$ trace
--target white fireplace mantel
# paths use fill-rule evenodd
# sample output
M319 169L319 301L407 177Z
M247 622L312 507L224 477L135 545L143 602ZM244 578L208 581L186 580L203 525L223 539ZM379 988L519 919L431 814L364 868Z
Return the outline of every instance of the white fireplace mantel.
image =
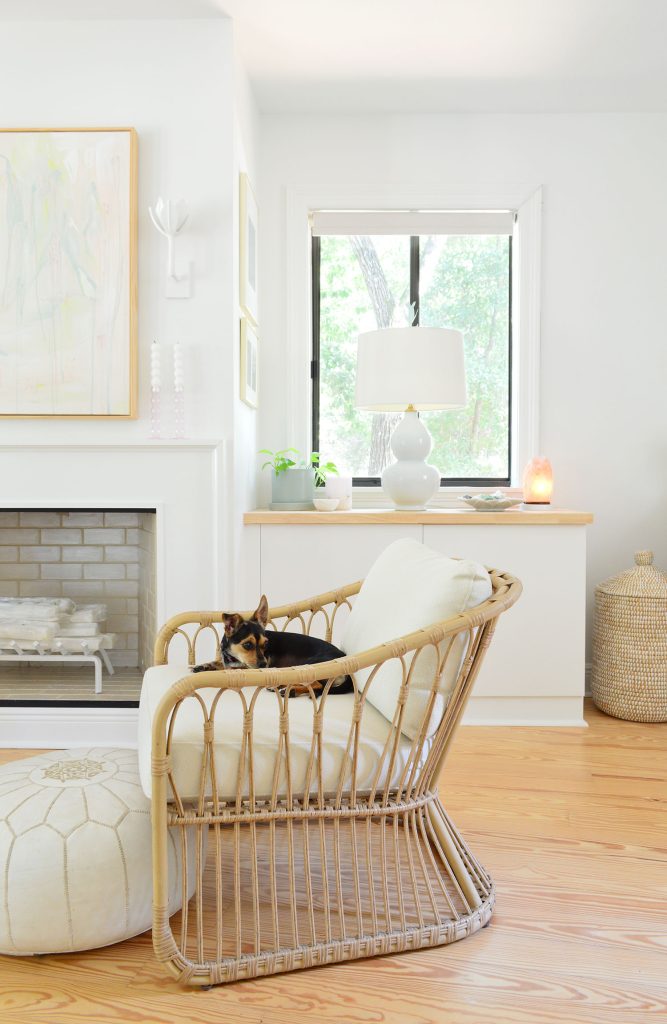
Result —
M223 555L227 517L224 505L225 441L199 440L152 440L140 444L61 443L0 445L0 478L3 482L0 509L156 509L157 621L161 621L186 608L222 607L227 582ZM93 742L135 745L136 709L0 707L0 747L74 746Z
M0 453L9 453L33 451L38 452L63 450L69 452L87 452L92 451L109 452L116 451L129 452L167 450L182 451L186 450L195 451L213 451L225 443L223 441L210 439L157 439L138 443L97 442L85 443L51 442L38 443L32 442L23 442L8 444L0 443Z

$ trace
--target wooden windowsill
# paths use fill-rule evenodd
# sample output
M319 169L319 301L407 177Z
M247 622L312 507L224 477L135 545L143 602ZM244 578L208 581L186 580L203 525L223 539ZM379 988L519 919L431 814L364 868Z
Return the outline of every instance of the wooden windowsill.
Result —
M585 525L593 522L593 513L557 508L537 511L509 510L502 512L478 512L474 510L438 509L429 509L421 511L398 511L387 509L358 508L346 511L320 512L315 510L286 512L260 509L244 513L244 524L249 525L361 525L413 524L432 525L508 525L512 526Z

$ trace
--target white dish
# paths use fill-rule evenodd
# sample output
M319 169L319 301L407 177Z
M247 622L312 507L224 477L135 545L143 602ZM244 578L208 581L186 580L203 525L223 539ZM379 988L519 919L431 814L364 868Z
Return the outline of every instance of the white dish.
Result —
M335 510L338 506L340 499L338 498L314 498L313 503L316 510L324 512L330 512Z
M506 494L500 491L482 494L461 496L461 500L465 502L468 506L478 511L502 511L516 506L522 504L522 498L513 498Z

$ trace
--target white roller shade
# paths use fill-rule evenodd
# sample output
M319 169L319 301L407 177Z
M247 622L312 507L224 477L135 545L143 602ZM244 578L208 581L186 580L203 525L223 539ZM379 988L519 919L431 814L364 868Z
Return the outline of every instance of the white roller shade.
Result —
M332 235L430 235L493 234L508 235L512 234L516 212L508 210L476 211L405 211L321 210L311 212L311 227L313 236Z

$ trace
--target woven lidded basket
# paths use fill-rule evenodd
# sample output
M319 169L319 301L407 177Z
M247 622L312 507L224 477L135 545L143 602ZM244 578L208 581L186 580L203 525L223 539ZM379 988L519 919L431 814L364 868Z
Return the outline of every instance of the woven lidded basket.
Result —
M596 586L591 686L594 703L603 711L615 717L632 721L655 722L667 721L667 576L652 565L653 552L640 551L635 554L636 566Z

